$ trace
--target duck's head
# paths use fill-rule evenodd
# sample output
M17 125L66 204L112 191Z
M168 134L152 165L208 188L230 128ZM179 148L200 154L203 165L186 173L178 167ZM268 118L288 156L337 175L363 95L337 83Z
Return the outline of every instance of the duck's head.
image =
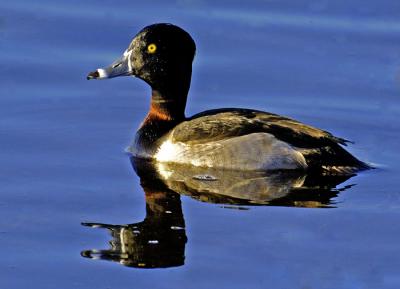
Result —
M162 23L148 26L143 29L136 35L123 55L123 56L105 68L100 68L88 74L87 79L100 79L113 78L119 76L127 76L131 75L140 78L149 84L153 89L161 91L166 90L171 90L171 85L178 85L177 80L182 87L185 81L190 83L192 63L195 53L195 43L189 34L181 28L171 24Z

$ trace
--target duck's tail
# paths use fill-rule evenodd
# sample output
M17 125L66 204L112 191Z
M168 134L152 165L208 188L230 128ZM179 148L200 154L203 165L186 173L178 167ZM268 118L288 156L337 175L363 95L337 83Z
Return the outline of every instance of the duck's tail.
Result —
M325 174L345 175L354 174L360 171L368 170L374 168L373 166L356 158L346 150L338 144L335 144L330 146L314 149L303 150L302 153L306 160L309 167L310 171L315 172L319 172Z

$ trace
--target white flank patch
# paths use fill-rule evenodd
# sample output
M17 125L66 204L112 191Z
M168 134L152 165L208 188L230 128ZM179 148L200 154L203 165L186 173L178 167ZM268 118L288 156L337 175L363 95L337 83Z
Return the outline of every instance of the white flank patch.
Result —
M166 140L165 143L164 141L155 155L155 159L160 162L179 162L179 157L181 153L185 150L185 145L181 143L174 143L170 141L172 140Z
M296 169L308 167L307 166L304 156L298 151L286 143L277 139L273 135L266 133L254 133L248 135L201 144L187 145L180 142L173 142L169 139L162 143L154 158L159 162L166 162L186 164L202 167L217 167L229 169L256 170ZM171 173L161 166L160 174L167 179Z

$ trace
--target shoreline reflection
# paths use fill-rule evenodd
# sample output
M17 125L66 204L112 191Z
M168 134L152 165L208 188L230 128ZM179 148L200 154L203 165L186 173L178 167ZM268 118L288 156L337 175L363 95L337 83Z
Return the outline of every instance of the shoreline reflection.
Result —
M245 209L251 206L285 206L315 208L335 208L332 198L353 185L337 188L340 184L355 175L308 175L304 172L261 172L235 171L170 164L154 163L131 157L131 162L135 171L140 178L140 183L145 193L146 207L146 216L143 221L125 225L118 225L95 223L81 223L85 226L95 228L102 228L109 231L112 238L109 249L98 250L94 249L82 251L81 256L88 258L115 261L125 266L141 268L163 268L180 266L184 265L185 255L185 247L187 240L185 225L180 196L184 195L203 202L218 204L225 208Z

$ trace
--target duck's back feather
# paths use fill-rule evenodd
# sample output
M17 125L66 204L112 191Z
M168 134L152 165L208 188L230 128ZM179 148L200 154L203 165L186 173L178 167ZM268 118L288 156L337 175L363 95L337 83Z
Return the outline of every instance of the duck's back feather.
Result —
M254 133L261 132L266 132L274 135L278 138L297 147L305 147L310 148L315 147L319 147L323 144L330 143L336 143L344 145L350 141L336 137L326 131L313 127L283 116L261 111L246 109L232 108L222 109L208 110L193 116L186 121L179 124L174 130L173 136L176 141L192 143L201 143Z

